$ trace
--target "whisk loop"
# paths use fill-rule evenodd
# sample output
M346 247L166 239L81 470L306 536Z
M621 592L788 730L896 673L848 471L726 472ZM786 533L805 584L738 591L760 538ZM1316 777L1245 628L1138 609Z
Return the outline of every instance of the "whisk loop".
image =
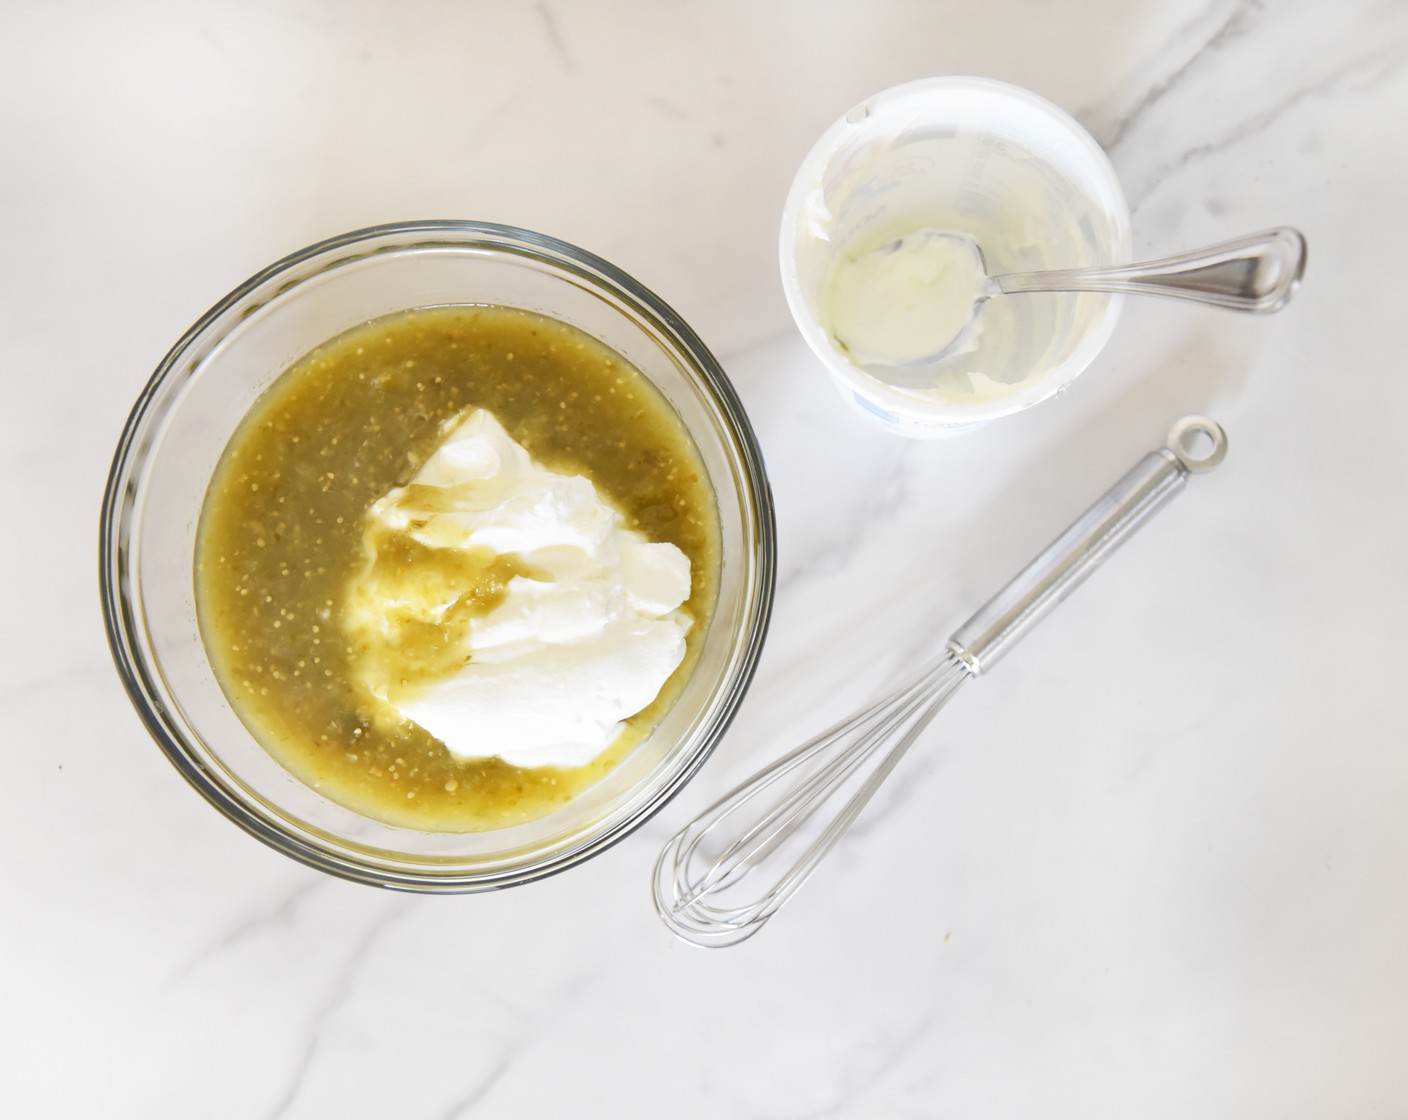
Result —
M1153 513L1181 490L1188 474L1213 469L1226 453L1226 436L1216 423L1190 416L1173 425L1164 447L1150 453L953 635L945 652L903 685L778 760L714 804L668 842L655 863L654 905L668 928L688 943L711 948L732 945L751 937L806 882L945 703L968 678L986 671Z

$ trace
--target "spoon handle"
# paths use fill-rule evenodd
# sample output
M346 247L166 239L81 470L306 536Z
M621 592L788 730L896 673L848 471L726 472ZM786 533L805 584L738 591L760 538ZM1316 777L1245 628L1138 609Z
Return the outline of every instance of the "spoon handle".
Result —
M1103 291L1158 295L1244 311L1266 313L1280 310L1290 299L1302 278L1306 261L1306 243L1302 234L1290 227L1281 227L1161 259L1122 266L1016 273L993 277L990 284L1003 294L1046 291Z

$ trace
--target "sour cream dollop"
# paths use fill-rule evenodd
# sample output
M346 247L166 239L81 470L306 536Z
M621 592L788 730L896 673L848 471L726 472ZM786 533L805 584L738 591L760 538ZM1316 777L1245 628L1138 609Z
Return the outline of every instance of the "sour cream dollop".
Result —
M347 616L358 682L381 704L423 728L460 758L496 757L520 767L583 766L614 743L628 718L650 705L682 661L692 619L683 606L690 593L690 562L675 544L652 542L631 528L586 477L556 473L539 464L485 409L470 409L446 422L440 444L406 486L395 488L371 506L364 531L364 567L349 589ZM426 664L407 652L424 649L429 635L435 668L422 680L406 667ZM487 612L464 608L477 594L495 601Z
M912 364L943 355L966 334L964 353L978 345L977 302L984 277L974 242L967 234L924 228L857 255L840 255L832 265L826 309L830 333L862 365Z

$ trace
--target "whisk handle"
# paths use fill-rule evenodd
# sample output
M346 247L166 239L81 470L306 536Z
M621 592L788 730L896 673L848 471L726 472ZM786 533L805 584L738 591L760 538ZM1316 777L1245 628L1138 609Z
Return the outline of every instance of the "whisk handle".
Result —
M1132 533L1183 489L1187 475L1213 469L1226 453L1227 439L1219 424L1193 415L1175 423L1164 446L1147 455L999 592L954 632L948 645L975 675L986 671L1107 559Z

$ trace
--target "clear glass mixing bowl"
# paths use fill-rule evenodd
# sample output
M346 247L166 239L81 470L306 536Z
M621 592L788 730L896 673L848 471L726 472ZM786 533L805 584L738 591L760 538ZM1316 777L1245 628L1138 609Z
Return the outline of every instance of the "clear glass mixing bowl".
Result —
M751 680L770 614L775 568L774 518L762 457L741 404L716 360L677 314L633 279L597 257L550 237L486 222L430 221L379 226L333 238L284 258L240 286L196 323L162 361L134 407L115 453L100 524L103 610L113 655L132 701L153 737L188 781L232 821L273 847L313 867L354 881L425 892L471 892L523 883L577 864L625 836L663 806L701 766L726 730ZM207 485L228 440L255 399L298 357L351 326L400 310L444 304L501 304L536 311L583 329L625 356L664 393L696 443L718 500L723 556L718 603L694 670L679 699L647 739L604 778L547 818L479 834L424 832L382 824L334 803L290 775L250 734L226 700L208 661L197 625L193 572L196 529Z

